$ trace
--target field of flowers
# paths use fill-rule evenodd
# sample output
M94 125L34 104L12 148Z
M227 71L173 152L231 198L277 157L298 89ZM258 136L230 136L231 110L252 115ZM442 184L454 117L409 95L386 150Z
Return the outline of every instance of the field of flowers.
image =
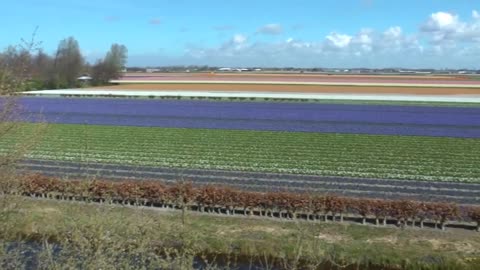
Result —
M471 107L382 105L258 102L234 102L179 100L93 99L28 97L20 100L23 107L22 120L29 122L46 121L50 123L40 142L29 154L22 167L25 171L65 177L94 176L112 179L161 179L167 182L174 182L181 178L186 178L200 184L224 184L248 190L309 192L339 194L346 196L378 198L417 199L432 201L450 201L465 204L480 204L480 107ZM26 133L33 131L34 123L25 123L17 133L0 141L0 149L7 152Z
M204 129L188 129L118 126L75 125L67 124L51 124L44 135L44 139L30 154L30 159L43 159L103 163L115 163L148 166L267 172L355 177L416 180L466 182L480 183L480 168L478 164L480 157L480 140L439 137L398 136L283 132ZM2 141L1 145L4 150L22 135L18 134ZM28 132L30 125L26 124L22 132Z
M24 117L28 118L35 114L41 113L42 119L57 123L157 127L182 128L195 128L303 132L366 134L401 135L434 136L445 137L480 138L480 108L414 106L356 105L332 104L278 103L246 102L225 102L154 100L102 99L64 99L52 98L24 98L20 101L24 107Z
M148 166L96 163L89 163L85 164L73 161L43 160L27 160L22 163L22 170L28 173L37 173L52 177L59 177L65 179L100 178L114 180L126 180L159 179L165 183L177 183L181 178L199 185L226 185L244 190L271 192L280 192L287 191L308 194L335 194L343 196L385 199L408 199L438 202L448 201L463 204L473 204L480 205L480 184L459 182L446 182L366 178L296 174L217 170L207 169L172 168Z

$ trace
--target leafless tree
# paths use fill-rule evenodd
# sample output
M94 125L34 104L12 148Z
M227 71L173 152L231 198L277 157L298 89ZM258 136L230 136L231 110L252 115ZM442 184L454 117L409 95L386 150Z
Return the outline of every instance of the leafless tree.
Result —
M78 41L72 37L70 37L60 41L57 49L54 60L54 73L55 77L53 79L56 88L69 87L75 87L77 84L77 79L81 74L84 68L84 59L81 53Z
M119 78L121 70L125 67L126 63L128 50L124 45L117 44L113 44L103 60L98 60L92 69L92 74L95 84L99 85L108 83L112 79Z
M20 44L16 46L11 46L0 54L0 141L9 141L12 143L3 144L4 146L0 152L0 194L16 192L17 184L16 177L14 172L19 159L23 158L25 154L31 147L39 136L35 126L31 129L24 129L22 124L18 121L20 109L18 103L18 93L27 89L28 82L31 77L32 67L32 54L37 51L40 44L35 40L36 30L29 41L22 39ZM16 137L18 139L12 141ZM21 137L20 141L18 137Z

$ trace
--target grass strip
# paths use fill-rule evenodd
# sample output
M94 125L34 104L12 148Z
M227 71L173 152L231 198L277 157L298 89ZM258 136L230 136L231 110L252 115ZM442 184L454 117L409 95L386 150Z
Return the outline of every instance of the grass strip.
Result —
M156 260L154 250L177 250L178 257L188 254L211 254L237 256L248 258L275 258L290 265L300 261L312 265L325 261L348 265L378 265L391 267L386 269L474 269L480 262L480 235L476 233L451 230L444 232L409 229L403 230L349 224L309 223L298 221L277 221L254 218L236 217L224 217L215 215L189 214L182 216L181 212L117 206L43 200L23 198L12 196L2 196L0 200L2 206L0 239L4 242L36 242L43 243L42 248L48 248L48 243L55 243L73 250L59 254L70 258L56 263L57 267L64 268L74 263L83 267L94 266L105 266L105 270L118 267L113 259L119 255L127 257L131 254L149 254L149 263ZM51 267L53 263L50 256L39 256L38 260L43 265ZM0 258L4 259L10 253L0 251Z

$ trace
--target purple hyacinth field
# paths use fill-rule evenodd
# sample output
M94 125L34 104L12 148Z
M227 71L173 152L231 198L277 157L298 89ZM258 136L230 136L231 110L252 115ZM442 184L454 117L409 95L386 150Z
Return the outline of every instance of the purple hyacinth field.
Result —
M235 102L221 102L169 100L148 100L56 98L25 98L21 99L23 119L28 121L34 119L40 114L42 119L52 123L104 125L180 128L197 128L309 132L397 135L406 135L469 138L480 138L480 108L440 107L384 105L340 105L336 104Z

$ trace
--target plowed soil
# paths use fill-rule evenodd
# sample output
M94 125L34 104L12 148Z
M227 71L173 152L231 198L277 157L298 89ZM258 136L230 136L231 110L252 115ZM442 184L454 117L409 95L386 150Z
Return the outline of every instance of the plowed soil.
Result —
M91 88L94 89L143 90L174 90L197 91L246 92L261 92L294 93L337 93L341 94L345 93L360 94L404 94L427 95L480 95L480 86L477 88L445 88L423 87L399 87L377 86L335 86L313 85L280 85L258 84L236 84L232 83L226 84L210 84L206 83L198 84L188 84L176 83L174 84L164 83L158 84L124 84L105 87Z
M292 82L299 83L303 82L310 83L396 83L421 84L454 84L458 85L471 84L480 86L480 80L475 80L470 77L462 76L431 76L397 75L337 75L315 74L266 74L244 73L127 73L119 81L147 81L167 83L170 81L191 81L214 82L230 81L235 82L249 82L251 81L266 82L272 81L277 82Z

